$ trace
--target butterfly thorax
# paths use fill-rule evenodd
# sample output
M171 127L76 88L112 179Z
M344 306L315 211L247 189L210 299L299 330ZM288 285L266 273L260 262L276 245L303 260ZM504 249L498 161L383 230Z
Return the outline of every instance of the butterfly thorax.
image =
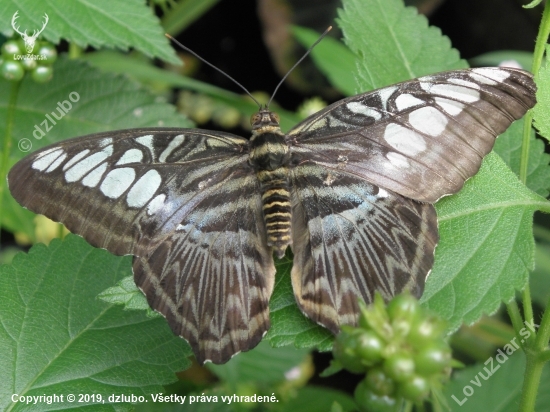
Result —
M278 258L282 258L288 245L291 244L291 208L289 188L288 163L290 158L289 149L284 136L280 129L278 116L266 109L262 109L252 117L252 136L250 140L250 153L249 162L256 172L260 185L262 199L264 219L267 231L267 244L273 248Z

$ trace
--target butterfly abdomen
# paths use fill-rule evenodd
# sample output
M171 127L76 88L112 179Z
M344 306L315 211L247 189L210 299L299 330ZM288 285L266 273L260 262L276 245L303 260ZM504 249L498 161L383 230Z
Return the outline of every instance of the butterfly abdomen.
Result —
M262 200L264 220L266 225L267 239L267 244L273 248L278 258L282 258L287 247L291 242L291 210L288 169L289 152L288 147L280 130L270 127L268 131L259 130L251 139L251 146L250 163L255 169L260 185Z
M273 247L276 253L278 258L282 258L288 245L291 243L291 209L288 176L288 170L285 166L274 171L262 171L257 173L260 183L262 198L264 219L267 231L267 244Z

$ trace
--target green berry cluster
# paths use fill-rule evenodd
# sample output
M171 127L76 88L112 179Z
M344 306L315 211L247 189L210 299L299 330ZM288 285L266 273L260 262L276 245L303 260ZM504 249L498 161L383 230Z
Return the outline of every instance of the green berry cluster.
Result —
M23 39L17 40L9 40L4 43L1 48L0 63L0 74L6 79L12 81L20 81L26 72L30 72L33 80L39 83L43 83L49 81L53 75L53 70L52 65L55 61L57 57L57 52L54 45L45 41L37 41L30 55L25 48Z
M386 307L381 296L376 294L373 305L367 307L362 304L358 327L344 326L335 341L333 351L335 359L344 368L354 373L366 374L365 378L359 383L355 390L356 401L364 409L370 411L393 411L397 406L400 398L416 403L426 400L432 390L440 388L442 383L448 379L451 369L451 350L445 339L445 326L442 321L430 315L420 306L415 298L408 294L397 295Z

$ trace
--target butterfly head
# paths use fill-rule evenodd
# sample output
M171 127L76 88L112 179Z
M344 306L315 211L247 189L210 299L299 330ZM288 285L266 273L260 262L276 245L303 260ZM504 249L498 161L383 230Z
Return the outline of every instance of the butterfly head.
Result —
M252 129L253 134L261 133L270 131L273 132L280 130L279 121L280 120L279 115L275 113L266 108L261 108L259 111L252 115L250 121Z

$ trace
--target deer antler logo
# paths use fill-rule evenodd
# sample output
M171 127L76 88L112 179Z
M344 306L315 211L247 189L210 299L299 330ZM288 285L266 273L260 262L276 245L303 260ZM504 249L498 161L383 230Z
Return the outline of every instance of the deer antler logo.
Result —
M29 36L26 29L24 32L19 31L19 26L16 27L16 21L18 17L18 11L16 11L12 18L11 24L13 28L17 33L21 35L24 41L27 53L31 54L35 44L37 38L44 29L50 19L46 13L44 15L45 20L41 29L37 31L38 30L33 30L33 34Z

